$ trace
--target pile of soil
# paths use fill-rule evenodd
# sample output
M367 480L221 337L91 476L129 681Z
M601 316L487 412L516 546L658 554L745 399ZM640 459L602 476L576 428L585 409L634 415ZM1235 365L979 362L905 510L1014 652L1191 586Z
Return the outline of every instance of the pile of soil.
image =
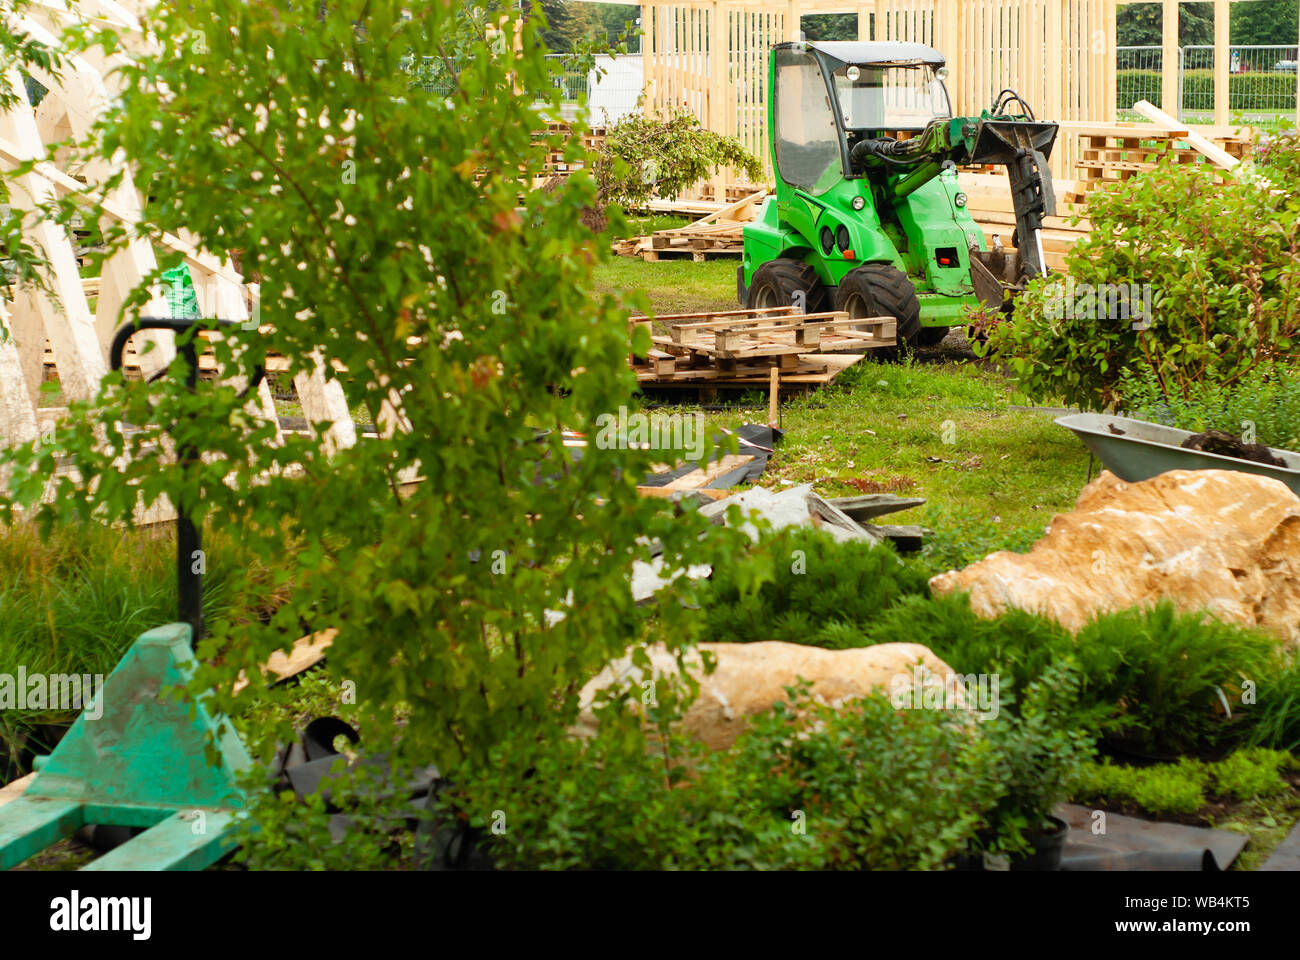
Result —
M1190 436L1181 444L1182 448L1200 451L1284 468L1288 466L1287 462L1273 454L1269 447L1256 443L1247 444L1227 432L1217 430L1208 431Z

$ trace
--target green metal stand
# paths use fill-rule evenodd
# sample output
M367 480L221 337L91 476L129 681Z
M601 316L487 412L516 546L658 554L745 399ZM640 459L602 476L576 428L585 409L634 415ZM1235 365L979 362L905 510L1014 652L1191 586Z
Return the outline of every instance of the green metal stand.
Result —
M235 778L252 765L243 744L230 729L223 734L201 698L195 703L178 700L166 689L188 683L195 667L190 624L172 623L141 634L105 682L98 704L103 713L92 719L85 710L53 752L37 764L37 774L24 795L0 809L0 870L8 870L86 824L146 827L146 831L89 864L87 870L144 870L201 869L213 863L234 846L230 838L235 812L245 804Z

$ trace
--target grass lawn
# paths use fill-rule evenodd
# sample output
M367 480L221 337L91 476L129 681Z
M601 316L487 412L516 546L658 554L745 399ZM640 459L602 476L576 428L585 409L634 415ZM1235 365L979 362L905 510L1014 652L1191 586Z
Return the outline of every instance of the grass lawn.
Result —
M699 263L686 259L667 260L654 263L645 262L636 257L614 257L612 263L598 267L596 292L626 295L642 291L647 295L637 308L651 310L657 314L665 314L740 309L736 296L736 270L740 263L738 258L712 259Z
M1028 409L1014 382L982 363L942 361L894 363L861 362L823 390L781 404L781 427L787 432L762 481L765 486L810 482L827 497L887 491L927 498L925 506L897 516L897 523L919 523L936 531L923 559L937 571L967 564L998 548L1027 549L1044 531L1053 514L1070 509L1087 479L1088 455L1072 434L1053 424L1051 414ZM635 258L617 257L597 275L602 289L643 293L646 307L658 314L734 308L734 260L645 263ZM731 427L746 421L765 422L767 394L755 392L710 406L710 424ZM693 403L679 404L672 395L651 395L646 401L690 413L700 408Z

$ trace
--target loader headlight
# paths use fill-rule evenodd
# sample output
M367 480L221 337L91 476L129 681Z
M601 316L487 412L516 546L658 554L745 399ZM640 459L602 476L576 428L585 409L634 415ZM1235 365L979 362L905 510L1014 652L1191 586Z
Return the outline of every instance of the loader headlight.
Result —
M954 203L958 208L962 208L966 207L968 200L967 195L963 192L958 192L954 197Z
M851 207L856 211L861 211L865 206L865 199L860 196L852 198Z
M860 77L860 69L856 66L849 66L846 71L847 79L851 82L856 82Z

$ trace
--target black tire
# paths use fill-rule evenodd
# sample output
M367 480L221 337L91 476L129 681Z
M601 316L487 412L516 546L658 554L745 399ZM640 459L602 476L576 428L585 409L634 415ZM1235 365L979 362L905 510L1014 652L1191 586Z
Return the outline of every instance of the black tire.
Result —
M835 309L847 312L852 317L894 317L897 321L897 336L899 347L905 349L915 347L922 334L920 315L920 304L913 284L906 274L891 265L882 263L867 263L847 273L836 290Z
M920 346L929 348L938 346L946 337L950 331L950 327L944 326L935 326L931 327L922 327L918 340Z
M749 289L746 305L747 309L760 309L796 305L797 294L802 292L804 313L821 313L829 310L829 296L812 265L799 260L788 258L778 258L763 264L755 271L753 281Z

